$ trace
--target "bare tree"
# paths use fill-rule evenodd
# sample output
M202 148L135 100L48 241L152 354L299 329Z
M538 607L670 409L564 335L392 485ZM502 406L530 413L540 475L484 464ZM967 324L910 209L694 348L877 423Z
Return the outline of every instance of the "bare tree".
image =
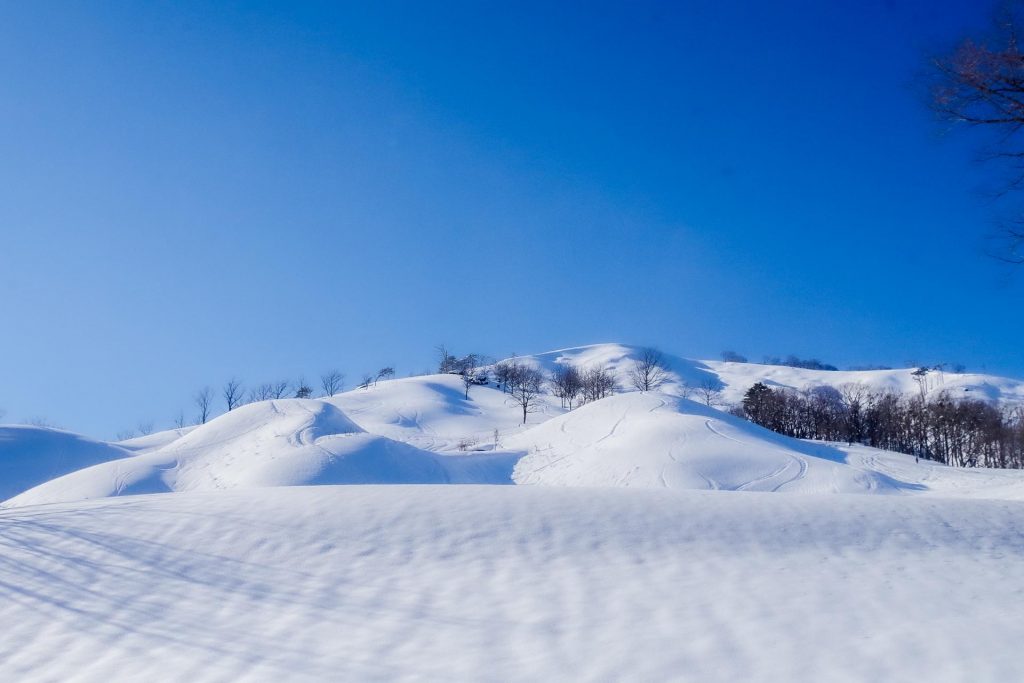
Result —
M186 426L186 422L185 415L183 411L180 410L174 420L174 425L176 429L181 429Z
M932 60L931 102L937 114L954 125L963 125L992 133L982 158L1005 162L1011 174L1002 192L1024 188L1024 145L1021 140L1021 132L1024 128L1024 55L1018 41L1018 28L1022 23L1023 4L1019 2L1005 2L997 19L995 29L990 35L964 39L952 52ZM1015 264L1024 264L1024 218L1001 223L998 236L1002 243L993 255L1000 260Z
M630 384L639 391L644 392L656 390L668 380L668 366L661 352L653 348L646 348L640 351L639 357L627 374Z
M511 391L511 400L523 410L523 424L526 423L528 413L536 411L539 398L542 394L544 377L541 372L534 368L517 363L513 371L513 376L510 387Z
M512 359L506 360L499 362L494 365L494 374L497 387L504 392L508 391L510 387L510 381L515 368L518 366L514 356Z
M613 395L616 389L616 381L614 375L610 369L600 364L589 368L583 372L582 377L583 384L581 394L584 402L592 402Z
M721 357L723 361L728 362L733 362L746 363L748 358L734 351L727 350L721 352Z
M194 402L199 411L197 419L197 424L205 424L209 418L212 406L212 400L213 396L212 391L208 385L197 392L194 398Z
M228 412L242 404L244 393L242 383L235 378L231 378L222 389L222 395L225 401Z
M721 384L719 380L710 377L702 380L698 385L696 389L698 396L703 403L709 407L712 407L721 403L721 392L720 388Z
M137 430L140 435L145 436L152 434L154 430L154 423L151 421L142 421L137 426Z
M375 376L373 373L363 373L359 386L359 388L366 390L373 384Z
M459 375L464 387L464 398L468 400L470 387L479 383L478 377L479 371L478 366L478 356L475 354L470 354L460 360L459 365Z
M553 372L550 381L553 394L561 400L563 408L567 407L572 410L574 402L583 390L583 378L579 370L573 365L558 365Z
M393 367L388 366L381 369L376 373L373 382L375 386L378 381L383 380L393 379L395 375L395 371Z
M321 387L325 396L331 397L343 390L345 378L345 374L335 369L327 372L321 375Z

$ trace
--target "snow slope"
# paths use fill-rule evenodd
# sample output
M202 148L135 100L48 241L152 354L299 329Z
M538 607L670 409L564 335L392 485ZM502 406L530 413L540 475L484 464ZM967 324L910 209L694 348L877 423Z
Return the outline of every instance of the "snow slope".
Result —
M201 426L162 447L129 458L93 466L47 482L4 502L7 506L30 505L122 495L192 490L344 483L444 483L450 478L435 456L414 447L363 431L336 407L318 400L284 399L256 403L240 407Z
M663 390L669 393L681 393L681 386L698 387L707 382L719 389L724 402L734 404L740 402L747 389L758 381L772 386L803 390L822 385L838 387L848 383L862 383L876 390L889 389L909 395L919 395L922 387L912 375L914 368L864 371L822 371L761 364L689 359L665 354L671 369L670 380ZM1024 404L1024 380L981 374L931 371L926 375L924 388L929 395L945 390L956 396L965 396L1006 404ZM564 349L525 357L519 360L549 371L559 364L571 363L579 366L606 365L614 371L623 390L628 389L627 373L640 352L640 347L610 343Z
M801 390L823 385L838 387L850 383L862 383L876 390L890 390L907 395L920 395L922 387L914 377L912 368L886 370L856 371L820 371L769 365L712 361L701 361L723 384L723 399L733 403L741 401L745 390L758 381L774 387L785 387ZM924 390L930 396L945 390L955 397L964 397L1004 404L1024 404L1024 381L984 374L931 371L924 378Z
M0 501L50 480L89 466L129 456L131 452L118 446L92 440L76 434L56 429L28 426L0 426Z
M766 495L748 492L502 487L333 487L329 486L183 493L133 497L0 511L0 620L0 680L29 681L187 680L196 683L219 681L413 680L860 681L1024 681L1019 645L1024 635L1024 504L1004 501L968 501L906 496Z
M610 397L584 406L508 440L507 447L529 451L516 465L513 477L517 484L572 486L611 486L772 491L894 493L917 488L869 469L848 466L844 452L827 445L810 443L775 434L754 424L685 399L654 392L643 394L634 392Z
M364 429L429 450L456 450L460 441L473 442L474 447L484 447L493 442L495 428L499 431L499 438L522 430L522 414L504 393L490 386L472 386L467 401L462 381L455 375L430 375L381 382L367 389L356 389L325 400L341 409ZM556 398L545 396L539 404L539 411L529 414L528 425L537 424L563 412Z

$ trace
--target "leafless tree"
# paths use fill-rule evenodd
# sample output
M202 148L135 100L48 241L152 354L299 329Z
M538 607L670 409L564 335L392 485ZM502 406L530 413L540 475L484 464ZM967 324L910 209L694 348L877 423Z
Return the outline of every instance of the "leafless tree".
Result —
M703 403L709 407L721 404L721 392L720 388L721 384L719 380L710 377L701 380L696 389L698 396Z
M721 352L721 357L723 361L728 362L733 362L746 363L748 358L734 351L728 350Z
M359 388L366 390L373 384L375 376L373 373L363 373L359 386Z
M375 376L373 381L375 386L378 381L383 380L388 380L394 378L395 374L395 371L393 367L388 366L378 370Z
M208 385L197 392L194 397L194 402L198 409L199 413L197 419L197 424L205 424L209 418L212 407L212 400L213 396L212 391Z
M154 423L151 421L142 421L137 426L137 430L140 435L145 436L152 434L154 430Z
M243 387L241 382L235 378L231 378L222 388L222 395L226 404L227 410L230 411L241 405L243 401L244 392Z
M331 397L343 390L345 378L345 374L335 369L327 372L321 375L321 387L325 396Z
M574 402L583 390L583 377L576 366L569 364L557 366L551 375L550 384L552 388L552 393L561 400L563 408L567 407L572 410Z
M476 354L468 354L462 361L459 371L459 375L464 387L464 398L468 400L470 388L474 385L479 383L478 376L480 372L477 366L478 360Z
M115 436L116 441L119 442L126 441L135 437L137 433L133 430L129 429L130 430L123 430L118 432Z
M514 357L511 359L502 361L495 364L494 371L495 381L498 388L504 392L508 391L510 387L510 381L515 368L517 367L517 362Z
M1024 128L1024 53L1021 49L1018 33L1024 11L1024 2L1005 2L997 19L995 29L989 35L965 38L951 53L932 59L931 98L933 108L940 116L954 125L964 125L991 133L982 158L1004 161L1012 175L1001 192L1024 188L1024 149L1021 133ZM993 254L996 258L1015 264L1024 264L1024 219L1016 219L1000 224L999 241L1003 242Z
M528 413L537 411L539 399L543 392L543 375L539 370L525 365L517 364L514 369L511 385L511 400L522 409L524 425L526 422Z
M653 348L646 348L641 350L640 354L627 374L630 384L639 391L644 392L656 390L668 380L668 366L661 352Z
M186 422L185 415L183 411L179 411L177 415L174 420L174 425L176 429L181 429L186 426Z
M614 375L610 369L601 365L596 365L585 370L582 374L582 388L581 395L585 403L602 399L615 393L616 387L616 381Z

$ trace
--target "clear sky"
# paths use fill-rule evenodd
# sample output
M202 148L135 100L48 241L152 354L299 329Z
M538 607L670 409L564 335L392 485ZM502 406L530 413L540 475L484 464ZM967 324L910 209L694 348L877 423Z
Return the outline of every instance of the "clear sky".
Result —
M985 171L972 161L972 134L943 135L912 85L926 55L987 24L990 10L975 2L744 2L697 0L659 3L25 2L0 5L0 404L9 422L38 417L103 438L147 420L166 428L199 387L235 376L251 383L341 368L352 382L365 370L394 364L400 376L428 368L435 344L499 356L605 341L653 344L686 357L711 357L733 348L755 360L767 354L813 356L837 365L959 362L978 370L1024 377L1021 312L1024 273L1010 274L984 255L984 237L1001 206L979 193Z

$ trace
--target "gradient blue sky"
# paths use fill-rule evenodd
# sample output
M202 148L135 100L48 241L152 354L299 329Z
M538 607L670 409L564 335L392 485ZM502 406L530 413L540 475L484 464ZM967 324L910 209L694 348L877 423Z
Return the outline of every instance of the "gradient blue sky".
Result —
M750 3L718 0L656 3L256 3L4 3L0 8L0 281L4 301L0 342L0 401L9 421L38 417L104 438L148 420L167 427L197 388L235 375L251 383L341 367L353 382L363 370L394 364L400 376L429 367L435 344L501 356L609 340L654 344L687 357L713 357L728 347L757 360L766 354L814 356L835 364L962 362L975 369L1024 377L1020 311L1024 284L984 255L984 237L1001 206L978 194L985 171L973 163L971 134L943 135L911 85L927 53L947 47L966 30L987 27L990 9L971 2Z

